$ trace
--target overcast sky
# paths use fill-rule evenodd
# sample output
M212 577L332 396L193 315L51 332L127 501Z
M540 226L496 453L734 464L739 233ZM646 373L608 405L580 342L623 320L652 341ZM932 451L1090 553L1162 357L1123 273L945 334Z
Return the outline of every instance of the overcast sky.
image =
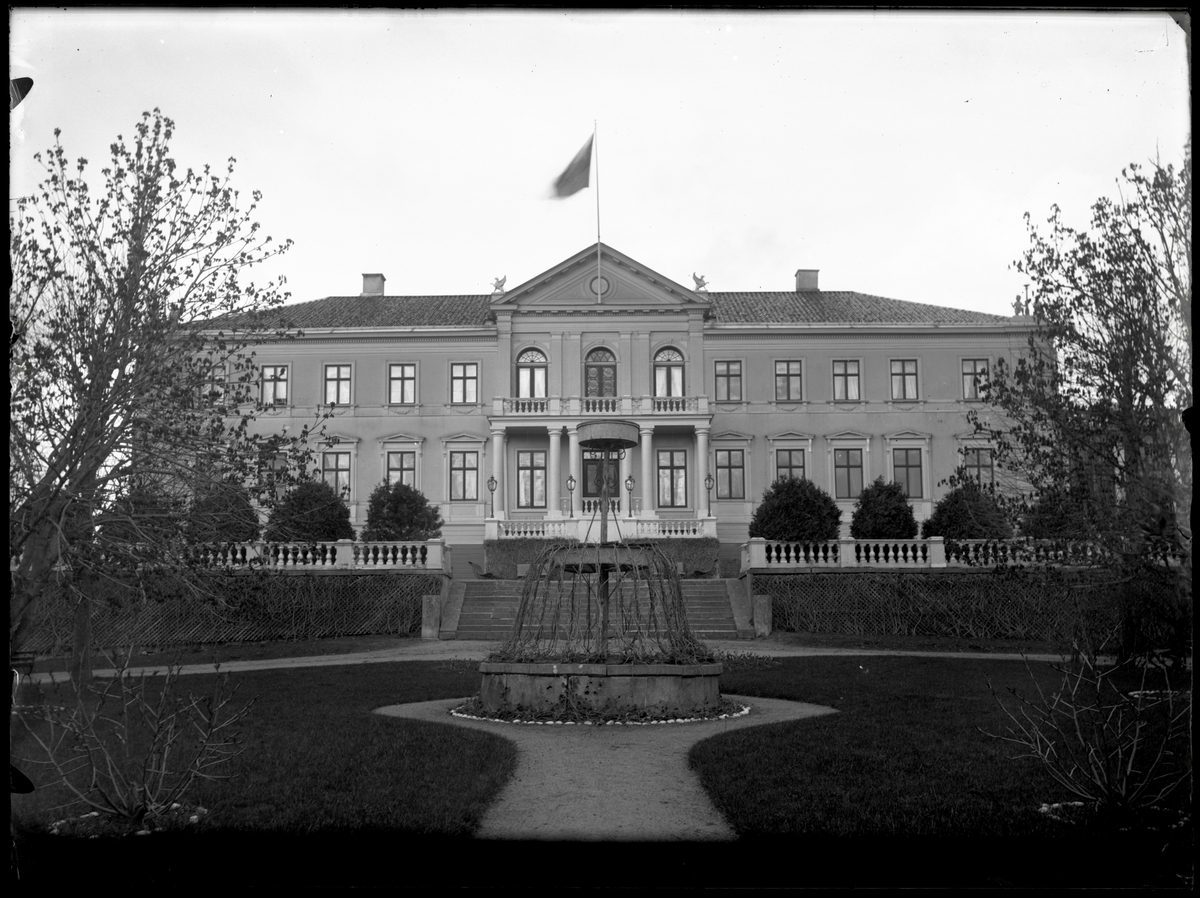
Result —
M186 167L238 158L235 186L263 191L260 220L266 233L296 242L273 271L286 274L293 302L360 292L362 272L384 272L389 294L485 294L499 275L514 287L596 241L598 208L602 241L689 288L693 272L706 276L713 291L793 289L796 268L820 268L820 286L1007 315L1025 280L1009 267L1027 244L1023 212L1042 222L1057 202L1070 222L1082 226L1096 197L1115 194L1118 172L1130 162L1180 162L1190 129L1185 35L1167 14L779 12L209 12L10 10L10 75L33 77L34 90L10 117L10 195L28 194L41 176L31 155L50 146L57 126L69 156L87 156L97 177L116 134L130 135L142 112L157 106L177 123L173 155ZM598 127L599 184L564 200L549 200L550 185L591 134Z

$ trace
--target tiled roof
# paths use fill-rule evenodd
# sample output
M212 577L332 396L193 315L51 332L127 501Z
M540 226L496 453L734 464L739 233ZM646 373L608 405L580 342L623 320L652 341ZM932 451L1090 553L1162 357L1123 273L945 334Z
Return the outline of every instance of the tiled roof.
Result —
M485 326L488 319L490 295L431 296L359 296L332 297L283 307L275 313L284 316L290 325L303 329L320 328Z
M849 324L995 324L1011 320L1003 316L893 299L849 291L814 291L796 292L717 292L709 293L716 319L719 323Z
M998 324L1011 320L1003 316L892 299L849 291L806 291L798 292L708 292L716 322L731 324ZM289 326L305 329L384 327L480 327L489 325L490 295L425 296L359 296L333 297L282 307L269 317L282 316Z

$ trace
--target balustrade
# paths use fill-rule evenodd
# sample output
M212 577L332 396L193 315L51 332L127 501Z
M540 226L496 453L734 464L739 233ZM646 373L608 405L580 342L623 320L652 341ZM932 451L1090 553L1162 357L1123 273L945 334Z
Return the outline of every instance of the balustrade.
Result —
M790 542L756 538L743 545L742 570L819 567L914 569L988 567L1012 564L1083 566L1103 563L1112 556L1104 547L1080 541L1015 540L945 540L935 537L927 540L864 540L846 539L812 542Z

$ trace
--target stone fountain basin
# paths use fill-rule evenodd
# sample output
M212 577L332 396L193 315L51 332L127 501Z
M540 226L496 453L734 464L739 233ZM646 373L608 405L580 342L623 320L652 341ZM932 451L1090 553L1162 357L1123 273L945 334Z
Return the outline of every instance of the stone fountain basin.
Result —
M570 694L575 705L594 711L644 711L663 715L717 710L720 702L719 681L722 663L674 664L657 663L621 664L547 662L535 663L482 662L480 666L481 682L480 698L484 709L491 712L525 709L537 712L552 712Z

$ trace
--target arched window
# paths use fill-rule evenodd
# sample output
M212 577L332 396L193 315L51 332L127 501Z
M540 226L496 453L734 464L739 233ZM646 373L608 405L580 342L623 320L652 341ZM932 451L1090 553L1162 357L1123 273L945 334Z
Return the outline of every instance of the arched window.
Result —
M616 387L616 359L612 352L606 349L600 348L591 351L587 356L585 363L585 397L613 397L617 396Z
M662 397L679 397L684 395L683 358L679 352L672 348L664 348L655 354L654 361L655 383L655 395Z
M545 398L547 394L547 358L541 351L534 349L528 349L519 354L517 361L518 391L518 398Z

